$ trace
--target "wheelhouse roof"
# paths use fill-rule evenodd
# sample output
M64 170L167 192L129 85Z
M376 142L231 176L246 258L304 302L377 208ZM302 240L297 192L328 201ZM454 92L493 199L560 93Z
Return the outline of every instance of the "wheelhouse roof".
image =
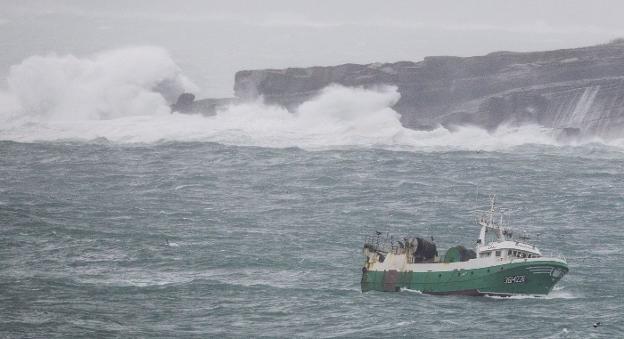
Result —
M517 250L542 255L539 249L533 245L525 243L519 241L509 240L504 241L499 241L491 242L485 245L479 246L478 251L480 253L489 251L502 250Z

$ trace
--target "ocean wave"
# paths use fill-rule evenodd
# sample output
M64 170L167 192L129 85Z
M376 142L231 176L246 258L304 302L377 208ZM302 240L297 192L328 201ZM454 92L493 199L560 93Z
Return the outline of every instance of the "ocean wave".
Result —
M230 145L284 148L325 149L344 147L370 147L406 150L504 150L527 144L560 146L554 130L535 125L515 126L500 126L496 131L487 131L479 127L465 126L451 130L441 127L428 131L419 131L406 128L401 124L399 113L392 109L400 97L396 87L387 86L365 89L333 85L326 88L316 97L302 104L292 113L283 107L265 104L262 100L229 106L210 116L169 113L169 105L179 93L195 89L165 50L155 47L136 47L104 52L85 58L52 55L31 57L12 67L8 79L9 89L0 92L0 140L27 142L68 140L79 141L106 140L117 143L154 143L166 141L188 141L213 142ZM599 139L592 139L578 144L597 143L624 149L624 139L607 142Z
M118 49L101 52L89 57L79 58L72 55L59 56L55 54L43 56L33 56L10 68L7 80L8 88L0 93L0 116L6 121L18 121L53 125L64 122L112 120L132 116L150 116L167 115L169 111L169 102L176 99L181 92L197 89L183 74L166 50L158 47L144 46Z

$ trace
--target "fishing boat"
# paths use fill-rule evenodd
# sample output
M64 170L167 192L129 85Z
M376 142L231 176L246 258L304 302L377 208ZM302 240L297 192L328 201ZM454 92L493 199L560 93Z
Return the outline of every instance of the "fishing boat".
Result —
M564 275L568 273L568 266L565 257L558 255L545 256L537 247L529 243L526 236L514 237L511 227L503 225L503 215L496 206L495 196L491 196L490 206L489 210L481 211L476 220L481 229L474 250L459 246L451 247L442 255L438 254L437 247L433 240L419 237L406 237L400 240L380 232L366 238L363 250L366 259L362 272L361 287L363 292L372 290L376 291L397 292L403 289L414 290L429 294L449 295L450 294L480 296L486 295L497 296L527 295L542 296L547 295Z

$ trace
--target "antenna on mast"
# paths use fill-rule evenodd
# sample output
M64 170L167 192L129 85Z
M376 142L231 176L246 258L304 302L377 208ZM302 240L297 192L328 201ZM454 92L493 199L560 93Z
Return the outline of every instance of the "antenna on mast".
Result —
M491 205L489 213L489 225L493 225L493 221L495 210L495 199L496 195L495 194L491 194L490 197Z

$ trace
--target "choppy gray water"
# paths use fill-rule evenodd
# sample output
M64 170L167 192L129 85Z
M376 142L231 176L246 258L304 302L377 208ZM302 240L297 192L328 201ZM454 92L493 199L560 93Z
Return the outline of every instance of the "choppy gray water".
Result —
M96 143L28 143L0 142L0 337L67 337L71 336L168 337L250 336L283 337L301 336L318 337L546 337L555 338L622 337L624 308L624 250L624 156L619 151L595 144L572 148L523 145L505 152L405 152L363 148L319 151L228 146L211 143L162 143L143 145ZM439 247L473 243L478 231L470 214L475 205L475 184L483 195L496 192L501 203L513 209L512 226L540 236L532 240L545 251L560 252L568 258L571 271L549 297L508 299L423 295L408 291L397 293L359 292L362 237L378 229L397 234L434 235ZM593 329L596 320L604 325Z

